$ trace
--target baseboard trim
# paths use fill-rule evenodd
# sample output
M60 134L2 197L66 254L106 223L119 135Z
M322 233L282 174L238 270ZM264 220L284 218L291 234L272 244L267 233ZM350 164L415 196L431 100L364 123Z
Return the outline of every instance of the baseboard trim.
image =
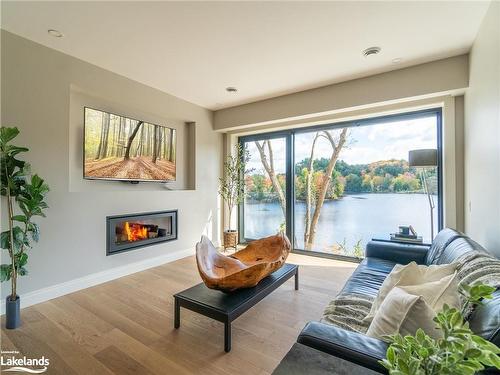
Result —
M21 308L27 307L59 297L71 293L97 285L125 276L177 260L194 254L194 249L190 248L184 250L178 251L174 253L148 259L103 271L51 286L47 287L21 295ZM1 315L5 315L5 299L1 300Z

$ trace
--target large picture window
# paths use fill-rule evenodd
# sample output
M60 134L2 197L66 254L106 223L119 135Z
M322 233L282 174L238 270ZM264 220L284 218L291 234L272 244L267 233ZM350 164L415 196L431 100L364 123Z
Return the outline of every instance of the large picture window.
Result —
M399 225L412 225L427 243L431 238L431 224L429 202L422 183L422 170L408 165L409 150L420 149L438 149L438 166L425 169L431 197L438 207L434 211L434 233L442 227L441 180L441 110L429 110L418 112L345 123L298 129L282 132L241 137L240 142L250 152L249 173L245 176L246 198L240 209L240 226L241 240L246 241L285 231L292 241L294 249L334 257L362 257L365 244L374 237L386 237L397 230Z

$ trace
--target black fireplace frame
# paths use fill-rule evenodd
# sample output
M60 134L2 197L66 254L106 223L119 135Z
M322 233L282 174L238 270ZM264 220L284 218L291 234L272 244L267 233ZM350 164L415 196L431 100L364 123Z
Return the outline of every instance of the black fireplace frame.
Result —
M106 256L112 255L138 249L144 247L155 245L161 243L177 240L178 236L178 209L170 210L150 212L127 214L120 215L106 216ZM115 235L114 231L115 229L115 224L126 219L135 219L139 220L151 216L157 216L159 215L170 216L172 225L172 234L165 237L152 238L120 245L116 245L113 239Z

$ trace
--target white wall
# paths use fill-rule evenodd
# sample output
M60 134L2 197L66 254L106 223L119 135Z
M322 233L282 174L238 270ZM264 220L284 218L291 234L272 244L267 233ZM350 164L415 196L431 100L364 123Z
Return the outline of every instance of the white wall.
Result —
M493 1L483 21L470 54L470 84L465 96L465 223L466 233L496 255L500 257L500 2Z
M25 158L32 164L33 170L45 178L51 189L48 198L47 218L39 220L41 231L41 240L29 254L29 276L20 278L19 291L35 300L36 291L44 290L46 296L53 294L51 287L64 283L64 291L70 291L79 286L119 275L191 253L195 243L203 232L218 241L220 231L217 195L217 183L221 170L222 135L212 131L212 112L144 85L6 32L1 31L2 87L2 126L16 126L22 131L16 142L31 149ZM181 128L185 122L195 122L195 164L185 152L179 167L196 168L196 190L170 191L160 184L145 183L134 185L119 182L81 181L81 137L82 105L89 102L138 118L162 123L167 122ZM105 216L175 208L179 209L179 237L177 241L111 256L105 257ZM192 171L184 170L178 184L173 186L179 188L189 187L187 175ZM8 286L5 282L2 286L2 300L8 292ZM2 262L8 261L3 251ZM189 130L184 132L184 137L193 132Z

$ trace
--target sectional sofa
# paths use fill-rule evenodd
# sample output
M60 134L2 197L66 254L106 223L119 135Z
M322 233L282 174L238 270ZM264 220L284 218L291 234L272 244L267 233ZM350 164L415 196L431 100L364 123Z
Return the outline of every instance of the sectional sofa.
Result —
M365 258L356 269L337 297L348 294L355 294L372 298L376 296L381 285L396 263L406 264L412 261L426 265L451 263L461 259L467 258L467 254L477 251L486 255L487 251L477 243L463 234L451 229L444 229L438 233L431 246L416 245L376 241L372 241L367 244ZM299 335L297 342L376 371L384 373L385 369L377 362L386 356L387 344L380 340L324 322L309 322ZM473 311L469 318L470 327L478 335L500 346L500 290L496 290L493 299ZM491 257L488 267L492 267L490 276L497 277L495 273L500 267L500 260Z

